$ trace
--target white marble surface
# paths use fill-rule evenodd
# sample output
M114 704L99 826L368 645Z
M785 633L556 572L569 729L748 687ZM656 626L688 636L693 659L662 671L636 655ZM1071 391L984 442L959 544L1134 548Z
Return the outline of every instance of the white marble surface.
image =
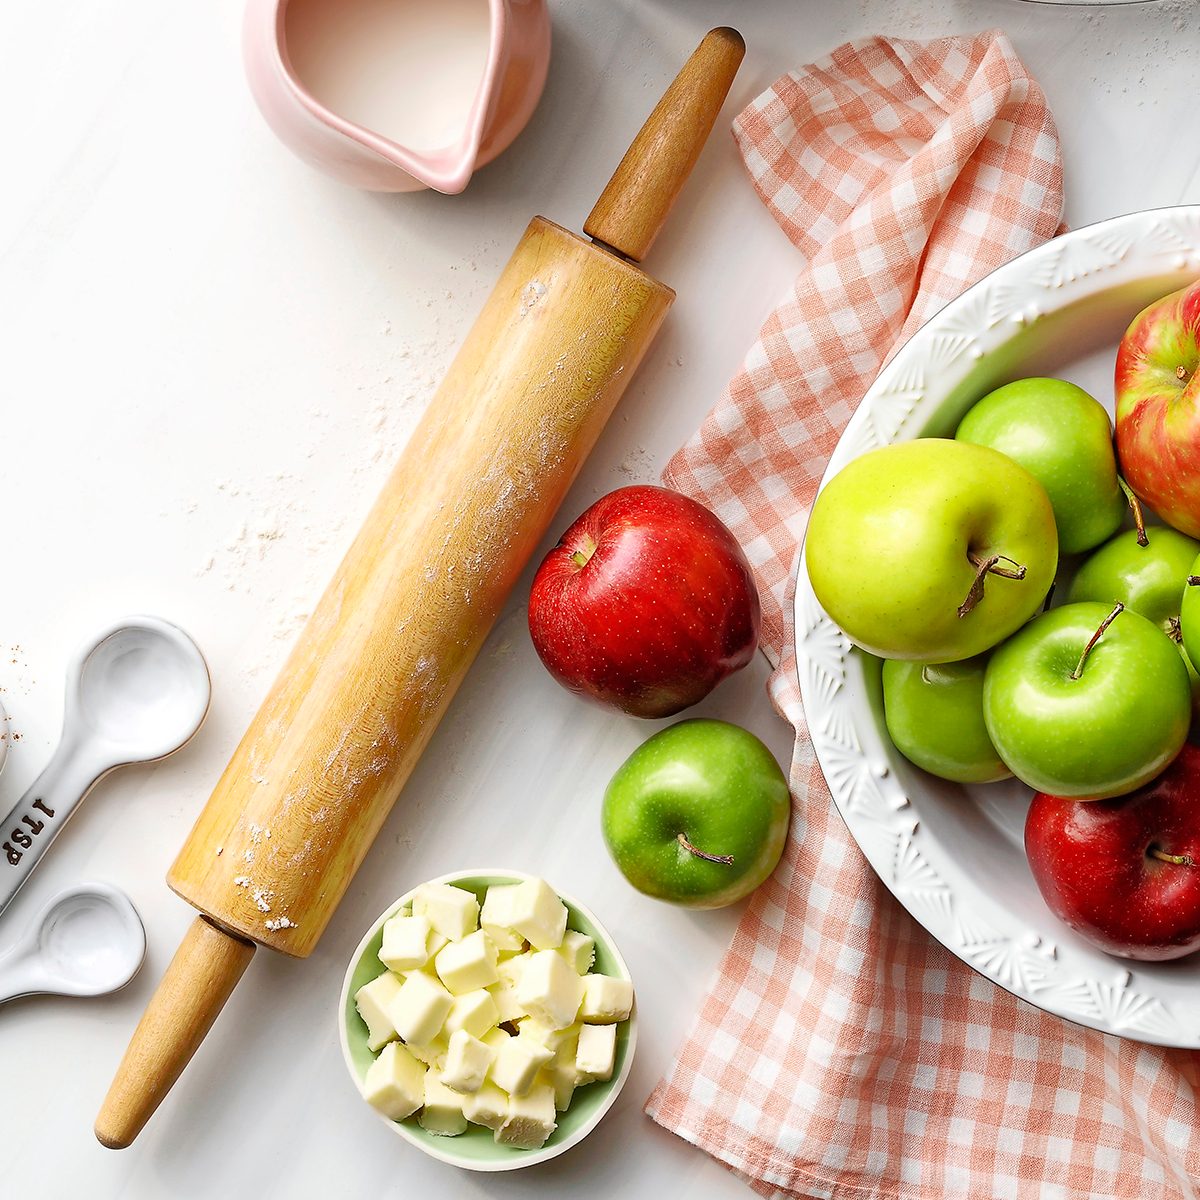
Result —
M0 197L0 403L6 585L0 593L0 694L20 735L0 784L0 807L11 804L45 761L59 728L63 666L73 646L111 616L144 609L189 628L210 657L216 694L203 734L173 761L111 777L89 799L0 924L1 949L54 889L77 879L102 877L126 888L143 914L151 943L146 969L125 992L97 1002L31 998L0 1008L0 1126L8 1136L0 1180L4 1197L453 1196L684 1194L700 1200L749 1194L733 1177L641 1116L641 1105L686 1027L737 919L737 911L693 915L642 899L621 880L600 843L597 812L604 783L650 727L569 701L541 669L526 638L523 582L316 952L306 963L260 954L187 1073L136 1145L118 1154L98 1147L90 1123L135 1021L192 914L162 877L282 657L528 218L537 211L575 228L659 92L707 26L732 22L744 31L750 51L720 125L779 73L871 31L919 37L1003 26L1048 93L1065 142L1069 222L1076 224L1147 206L1200 200L1200 152L1193 139L1198 6L1182 0L1096 11L996 0L553 0L556 44L547 93L526 134L461 197L361 195L313 175L275 142L251 104L240 73L237 3L72 0L0 13L0 128L6 163ZM346 959L366 925L402 890L432 874L488 862L540 872L585 898L618 938L639 984L642 1038L632 1078L617 1108L586 1144L544 1168L494 1178L459 1173L412 1153L369 1115L346 1077L334 1037L334 1003ZM714 137L649 265L680 294L671 319L567 501L567 516L619 484L651 480L711 404L800 263L743 178L727 132ZM785 759L790 738L764 697L765 666L757 663L699 710L751 726Z

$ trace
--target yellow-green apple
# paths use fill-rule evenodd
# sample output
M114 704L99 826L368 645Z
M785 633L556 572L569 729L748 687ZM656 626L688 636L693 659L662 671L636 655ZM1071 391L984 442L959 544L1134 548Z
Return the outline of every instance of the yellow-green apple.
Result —
M594 503L570 526L537 570L530 594L528 618L533 645L546 668L564 686L579 695L640 717L666 717L699 701L726 676L748 664L757 647L761 621L759 598L749 563L733 535L711 511L685 495L655 486L633 486L615 490Z
M617 866L635 888L651 896L689 907L714 908L735 902L762 884L778 864L785 844L791 811L787 779L766 746L754 735L736 725L709 719L692 719L660 731L636 749L614 775L606 791L602 808L602 834Z
M1117 355L1115 375L1116 415L1116 446L1123 475L1136 494L1168 524L1191 536L1200 536L1200 379L1196 376L1200 360L1200 280L1148 306L1133 320L1122 338Z
M1179 958L1200 949L1200 749L1188 745L1157 779L1126 797L1086 804L1043 793L1034 796L1025 824L1025 847L1034 878L1046 903L1057 916L1100 949L1117 956L1144 961L1164 961Z
M1011 382L986 395L967 412L955 435L958 440L987 446L1006 454L1032 473L1046 489L1053 507L1061 553L1078 553L1095 547L1118 531L1127 506L1120 486L1112 440L1112 424L1104 407L1079 386L1061 379L1034 377Z
M941 665L897 660L885 660L882 669L885 721L891 741L907 759L937 777L964 783L990 782L1012 776L1000 758L986 730L982 702L986 655Z
M1188 672L1173 642L1144 616L1117 606L1087 602L1055 608L1035 619L992 653L985 676L983 703L986 728L1002 759L1018 778L1034 789L1079 800L1105 799L1130 792L1158 775L1173 760L1186 740L1192 711Z
M1168 527L1152 526L1146 532L1146 543L1142 544L1135 529L1120 533L1086 559L1074 577L1067 595L1067 602L1093 601L1110 605L1119 602L1155 623L1179 646L1189 672L1194 704L1200 699L1200 679L1182 645L1181 614L1186 582L1200 553L1200 542Z
M1057 563L1057 537L1051 501L1034 476L1005 455L986 447L946 439L923 438L873 450L850 462L827 483L814 503L805 541L808 574L818 601L853 642L880 657L929 662L948 662L979 655L1010 635L1038 611L1053 581Z

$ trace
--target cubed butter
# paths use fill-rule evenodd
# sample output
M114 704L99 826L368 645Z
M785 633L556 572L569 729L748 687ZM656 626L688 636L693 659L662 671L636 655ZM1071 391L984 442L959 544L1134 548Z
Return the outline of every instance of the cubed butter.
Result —
M516 989L517 997L526 1012L552 1028L564 1028L574 1022L583 996L584 980L568 964L564 958L553 950L542 950L533 954L521 974Z
M480 912L480 926L490 937L499 952L509 951L520 952L524 946L524 937L512 927L513 909L511 899L517 885L495 885L488 888Z
M414 971L407 975L402 986L388 1005L387 1013L394 1027L404 1041L421 1045L432 1042L441 1030L452 1005L453 997L438 981L422 971Z
M450 941L459 941L478 928L479 904L474 894L464 889L445 884L424 884L413 894L412 915L426 915L434 929Z
M511 1040L513 1036L505 1030L500 1028L493 1028L481 1036L480 1040L489 1046L497 1050Z
M450 1036L445 1065L441 1072L442 1079L446 1086L459 1093L474 1093L481 1087L488 1071L496 1057L497 1051L460 1028Z
M570 1105L576 1085L577 1068L576 1063L576 1055L581 1025L575 1024L558 1033L558 1042L552 1062L542 1069L542 1078L554 1087L555 1095L555 1106L558 1111L565 1111Z
M557 949L578 974L583 975L591 971L595 958L595 944L591 937L575 930L568 929L564 933L562 942Z
M515 1022L525 1014L514 989L500 982L487 989L492 996L498 1012L498 1018L497 1023Z
M508 1117L508 1096L493 1083L485 1081L478 1091L463 1095L462 1100L463 1113L469 1121L496 1131Z
M355 994L355 1003L359 1014L368 1028L368 1048L374 1053L397 1036L397 1031L389 1013L389 1008L402 988L402 981L388 970L362 987Z
M368 1069L362 1087L363 1095L370 1104L393 1121L403 1120L421 1107L424 1101L425 1067L411 1055L403 1045L394 1041L386 1045Z
M425 915L412 916L398 915L388 920L383 927L382 945L379 954L380 960L390 969L398 973L423 967L429 958L429 938L432 926Z
M584 977L584 992L579 1011L580 1020L589 1024L602 1024L623 1021L630 1016L633 1000L633 988L630 980L600 974L589 974Z
M576 1085L576 1066L572 1056L561 1062L556 1054L556 1059L541 1070L538 1077L538 1082L547 1084L553 1089L555 1107L558 1112L566 1111L570 1105Z
M563 940L568 914L565 905L544 880L531 878L512 887L510 920L512 928L527 940L537 950L555 949Z
M444 1032L428 1044L406 1043L407 1048L414 1057L431 1069L439 1070L444 1066L448 1045L447 1037Z
M491 1072L492 1082L512 1096L521 1096L527 1093L533 1085L539 1069L549 1063L555 1057L553 1052L531 1038L517 1036L500 1045Z
M509 1097L507 1118L494 1135L497 1143L525 1149L536 1149L543 1145L556 1128L556 1116L554 1104L554 1090L550 1085L542 1083L530 1089L527 1095Z
M462 1029L478 1039L501 1021L495 999L486 989L478 989L467 992L455 997L443 1028L443 1032L447 1037Z
M499 978L495 948L483 930L477 930L457 941L453 941L440 951L435 960L436 973L445 987L452 993L456 995L486 987L497 982Z
M538 1018L526 1015L517 1022L518 1034L529 1037L550 1049L556 1051L564 1043L578 1037L578 1026L574 1024L564 1028L554 1028Z
M417 1121L431 1134L442 1136L457 1136L466 1131L467 1121L463 1111L462 1097L447 1086L434 1071L427 1071L425 1078L424 1102Z
M576 1052L576 1083L580 1086L594 1081L611 1079L615 1058L615 1039L617 1026L613 1024L581 1026Z

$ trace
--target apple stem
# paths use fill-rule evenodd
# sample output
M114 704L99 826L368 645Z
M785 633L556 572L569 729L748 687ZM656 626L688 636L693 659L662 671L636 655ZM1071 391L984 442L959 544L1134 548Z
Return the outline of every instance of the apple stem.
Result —
M1189 575L1186 579L1186 584L1189 586L1195 586L1200 585L1200 575Z
M1094 647L1104 633L1119 614L1124 611L1125 606L1121 603L1117 603L1112 610L1104 619L1086 644L1075 668L1069 677L1074 680L1080 679L1087 658Z
M984 558L968 552L968 559L976 569L975 577L964 601L957 609L958 618L964 618L976 607L983 597L985 578L988 573L1012 580L1023 580L1026 574L1026 567L1005 555L997 554ZM1013 564L1011 568L999 566L1002 561Z
M1194 859L1187 855L1174 855L1168 854L1152 845L1147 852L1151 857L1163 862L1190 867L1195 865Z
M1174 642L1178 644L1182 643L1182 633L1181 622L1178 617L1172 616L1168 618L1168 627L1167 631L1168 635Z
M679 844L691 854L707 861L724 865L732 865L735 858L731 855L718 856L708 853L699 849L689 841L685 833L681 832L676 836Z
M571 561L579 568L585 567L597 549L597 543L591 538L584 535L584 544L578 549L572 552L570 556Z
M1190 379L1190 372L1182 364L1176 367L1176 378L1185 383Z
M1145 547L1149 545L1149 540L1145 525L1143 509L1139 499L1124 479L1118 474L1117 481L1125 497L1132 514L1137 532L1137 542L1139 546Z

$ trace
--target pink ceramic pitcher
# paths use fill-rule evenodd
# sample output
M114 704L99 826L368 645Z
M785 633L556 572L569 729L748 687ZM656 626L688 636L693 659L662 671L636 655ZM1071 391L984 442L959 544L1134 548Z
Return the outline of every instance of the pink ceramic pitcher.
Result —
M545 0L248 0L244 24L244 58L251 91L266 120L281 140L303 160L341 181L369 190L403 192L431 188L451 195L464 190L475 168L492 160L514 140L536 107L547 75L551 30Z

